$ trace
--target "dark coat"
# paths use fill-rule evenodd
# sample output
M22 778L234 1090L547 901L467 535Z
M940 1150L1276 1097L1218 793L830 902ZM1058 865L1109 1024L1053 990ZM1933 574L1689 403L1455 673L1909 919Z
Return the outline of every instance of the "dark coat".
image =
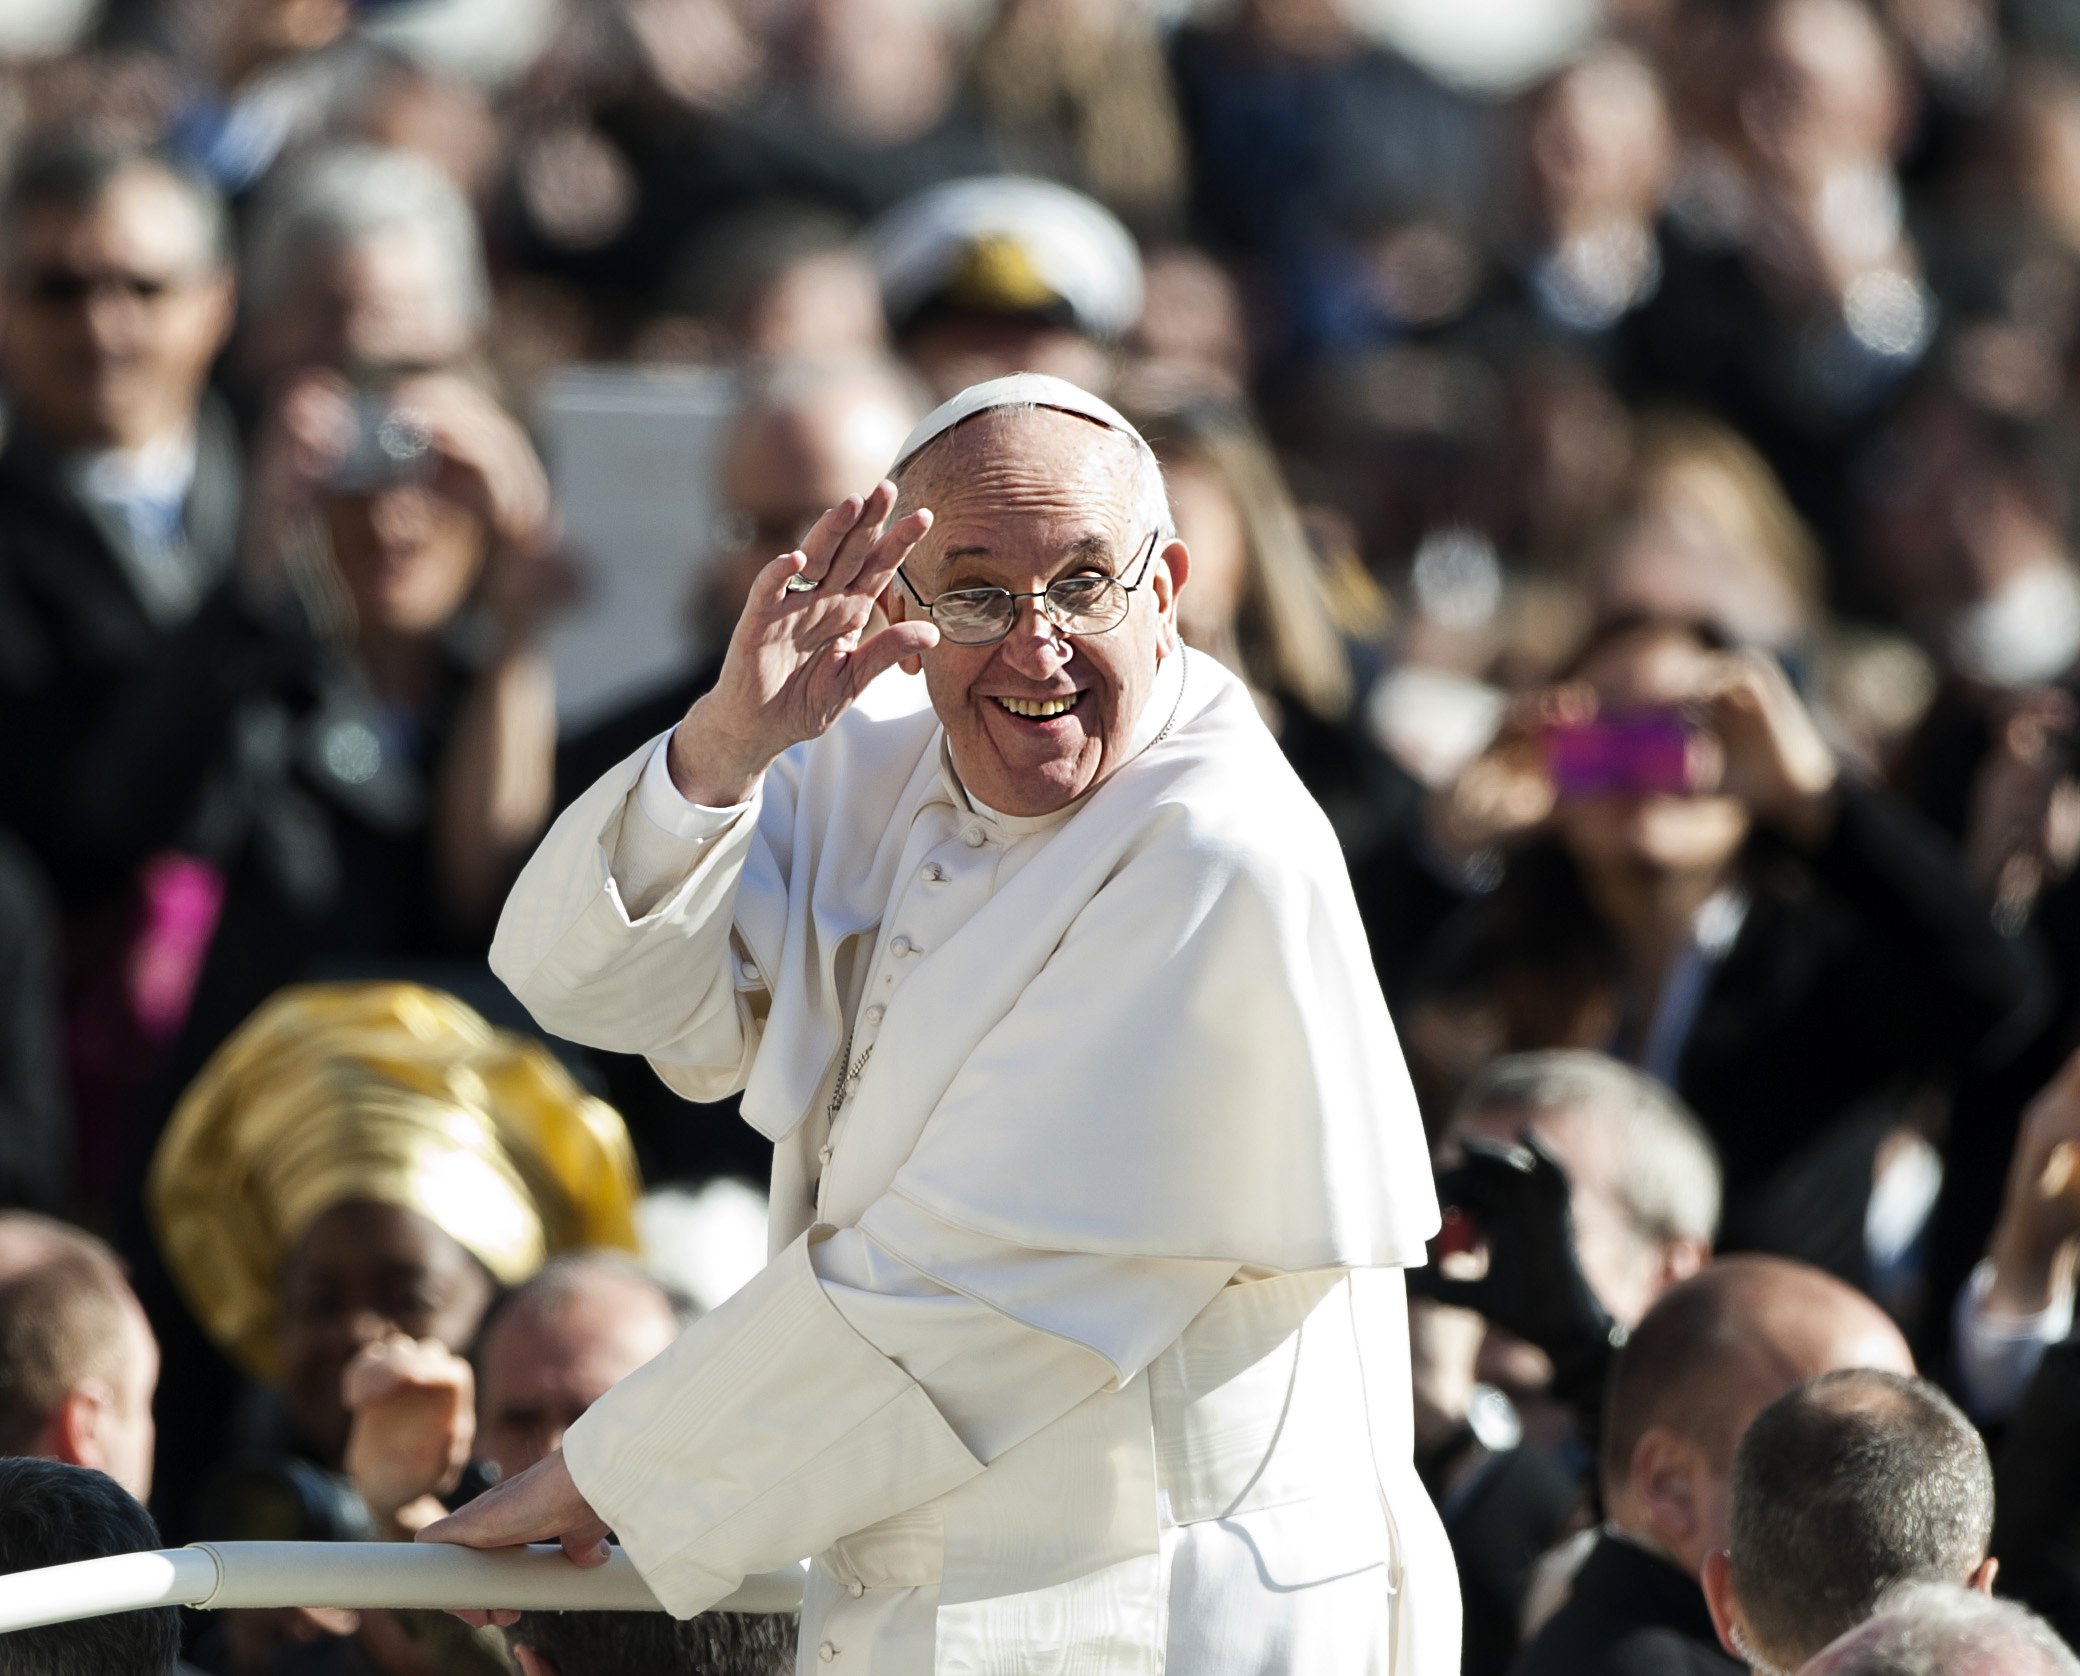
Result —
M78 845L80 816L71 796L77 750L100 725L125 680L152 659L234 566L243 492L242 451L228 416L212 398L199 413L196 472L184 509L184 542L176 556L174 584L154 595L140 588L128 531L72 491L59 460L25 430L15 430L0 449L0 825L16 830L69 904L102 899L124 883Z
M1526 1647L1512 1668L1512 1676L1744 1676L1743 1666L1720 1650L1700 1585L1677 1568L1628 1541L1606 1534L1599 1539L1575 1582L1571 1598Z

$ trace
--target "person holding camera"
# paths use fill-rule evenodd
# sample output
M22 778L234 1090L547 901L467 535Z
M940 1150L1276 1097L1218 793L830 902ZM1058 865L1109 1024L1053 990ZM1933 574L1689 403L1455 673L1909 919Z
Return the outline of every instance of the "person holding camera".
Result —
M1446 923L1407 1028L1417 1071L1439 1095L1492 1052L1578 1045L1603 1048L1668 1083L1696 1110L1723 1158L1727 1189L1726 1243L1799 1255L1861 1283L1878 1285L1928 1202L1908 1170L1898 1216L1869 1218L1875 1182L1895 1158L1927 1158L1896 1121L1897 1097L2013 1046L2038 1003L2036 972L2022 949L1995 929L1943 838L1898 802L1850 777L1779 664L1692 622L1621 617L1602 624L1560 685L1527 697L1433 811L1437 842L1460 856L1489 856L1501 882Z
M503 892L551 812L555 734L553 681L538 638L546 617L570 593L570 572L557 554L548 478L523 429L485 389L456 372L368 379L358 386L316 370L291 380L258 441L240 573L121 702L118 715L82 755L79 773L113 826L176 835L223 871L222 900L173 1068L176 1084L263 999L284 984L349 967L471 958L482 947Z

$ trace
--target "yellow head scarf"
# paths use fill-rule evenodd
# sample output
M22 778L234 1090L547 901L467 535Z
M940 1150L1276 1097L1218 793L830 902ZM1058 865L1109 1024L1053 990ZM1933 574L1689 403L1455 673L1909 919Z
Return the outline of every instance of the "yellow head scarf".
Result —
M182 1097L155 1155L147 1184L148 1206L161 1250L187 1301L210 1336L263 1379L274 1376L278 1271L284 1256L323 1211L348 1200L371 1200L413 1209L463 1245L503 1284L517 1284L559 1250L592 1246L636 1247L632 1212L639 1188L630 1142L618 1113L583 1092L544 1047L498 1030L453 996L407 984L337 984L285 989L266 1003L220 1048Z

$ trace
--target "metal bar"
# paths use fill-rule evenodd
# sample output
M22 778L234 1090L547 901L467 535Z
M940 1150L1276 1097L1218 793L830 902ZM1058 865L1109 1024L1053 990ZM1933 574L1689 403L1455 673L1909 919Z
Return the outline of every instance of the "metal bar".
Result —
M552 1545L484 1552L446 1544L226 1542L112 1557L0 1576L0 1632L172 1604L217 1609L295 1606L586 1610L662 1610L625 1553L617 1548L600 1568L576 1568ZM800 1608L803 1574L797 1569L748 1577L740 1589L712 1610L790 1612Z

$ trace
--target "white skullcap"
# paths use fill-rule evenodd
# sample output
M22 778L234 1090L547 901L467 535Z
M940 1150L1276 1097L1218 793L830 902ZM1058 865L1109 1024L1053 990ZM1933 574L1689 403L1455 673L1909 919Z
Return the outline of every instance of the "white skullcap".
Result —
M935 296L945 292L987 310L1013 312L1063 306L1079 330L1098 337L1119 338L1138 320L1143 300L1143 269L1133 237L1113 214L1095 201L1056 182L1005 174L957 180L927 189L895 205L866 233L866 244L891 320L902 323Z
M1007 407L1040 407L1080 416L1126 436L1144 451L1149 447L1139 431L1111 405L1067 380L1052 375L1021 372L970 385L940 405L919 422L904 441L889 474L894 475L931 442L968 419L989 410Z

